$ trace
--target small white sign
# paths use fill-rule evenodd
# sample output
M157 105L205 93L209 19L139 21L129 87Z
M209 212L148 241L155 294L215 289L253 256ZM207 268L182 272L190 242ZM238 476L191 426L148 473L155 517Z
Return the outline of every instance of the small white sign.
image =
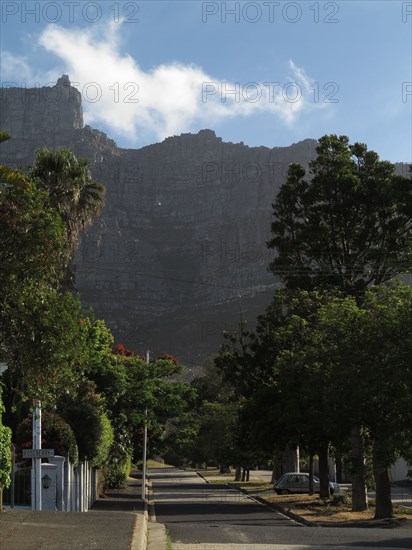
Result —
M22 454L23 458L50 458L55 456L55 450L53 449L23 449Z

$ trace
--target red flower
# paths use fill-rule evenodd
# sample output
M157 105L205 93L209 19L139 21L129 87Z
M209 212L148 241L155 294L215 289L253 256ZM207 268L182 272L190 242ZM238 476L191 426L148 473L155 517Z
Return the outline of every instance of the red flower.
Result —
M135 357L136 355L136 353L132 351L127 350L122 343L120 343L113 347L114 354L115 353L122 356Z
M180 364L179 363L178 359L173 356L173 355L163 352L159 357L159 359L167 360L172 362L176 365Z

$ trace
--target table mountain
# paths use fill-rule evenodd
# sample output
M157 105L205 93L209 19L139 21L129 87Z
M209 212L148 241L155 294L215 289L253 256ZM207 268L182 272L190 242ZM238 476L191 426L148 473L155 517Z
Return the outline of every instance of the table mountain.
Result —
M67 76L62 76L55 86L40 88L2 88L0 128L10 133L13 138L1 145L2 162L14 166L26 166L33 162L35 148L43 147L71 146L76 154L91 159L93 176L107 187L106 204L102 214L82 238L75 260L76 282L83 304L93 306L97 316L105 319L117 341L141 353L147 348L157 353L167 350L195 369L209 356L218 350L223 330L235 331L241 317L253 321L269 302L279 282L266 270L272 254L265 245L270 236L271 204L284 179L289 163L299 162L306 166L315 156L316 141L308 139L287 147L249 147L243 144L225 143L211 130L205 129L196 134L185 134L168 138L162 142L138 149L119 148L107 135L83 124L81 93L71 86Z

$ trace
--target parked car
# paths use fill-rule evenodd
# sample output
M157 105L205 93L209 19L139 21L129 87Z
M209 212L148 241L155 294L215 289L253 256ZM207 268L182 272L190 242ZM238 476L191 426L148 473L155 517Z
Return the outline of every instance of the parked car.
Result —
M309 493L309 473L297 472L290 472L282 475L274 484L274 489L277 494L304 493ZM331 495L340 491L340 485L334 482L330 482L330 489ZM314 493L320 493L320 481L318 477L314 476Z

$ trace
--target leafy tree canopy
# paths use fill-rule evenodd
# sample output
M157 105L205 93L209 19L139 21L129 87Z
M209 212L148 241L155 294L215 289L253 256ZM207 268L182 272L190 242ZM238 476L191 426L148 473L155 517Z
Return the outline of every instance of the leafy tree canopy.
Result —
M412 265L412 179L396 174L394 165L386 161L381 161L377 153L368 150L366 145L361 143L350 144L347 136L325 135L319 141L316 159L310 163L310 176L307 180L304 168L298 164L290 164L287 180L282 186L273 205L274 220L271 227L273 236L267 245L277 250L278 255L270 265L270 270L291 288L339 288L348 293L363 293L369 284L381 284L399 274L409 272Z

